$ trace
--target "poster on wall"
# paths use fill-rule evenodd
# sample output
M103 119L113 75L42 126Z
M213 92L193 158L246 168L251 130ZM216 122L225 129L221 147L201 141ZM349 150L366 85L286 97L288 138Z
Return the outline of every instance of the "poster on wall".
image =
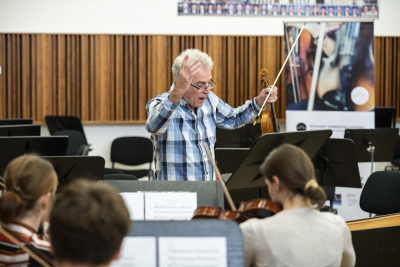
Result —
M178 1L178 15L204 16L249 16L272 17L322 17L339 18L361 17L378 18L378 12L379 8L377 0L341 1L321 0L323 1L311 1L263 0L253 1L255 0L221 1L211 1L207 0L201 1L188 0L184 1Z
M351 129L374 128L374 64L373 22L307 22L285 69L286 99L286 121L287 131L327 129L333 129L333 138L343 138L345 129ZM288 54L304 23L286 22L284 25L285 53Z

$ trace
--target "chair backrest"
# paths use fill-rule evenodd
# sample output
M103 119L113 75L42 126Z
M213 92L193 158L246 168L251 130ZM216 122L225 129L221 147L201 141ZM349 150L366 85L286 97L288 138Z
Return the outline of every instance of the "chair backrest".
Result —
M65 135L69 137L68 148L67 155L88 155L88 150L86 149L87 145L86 141L84 137L80 131L72 130L60 130L62 131L57 131L52 135L59 136Z
M83 128L83 126L79 117L75 116L46 116L45 118L46 124L51 135L53 135L58 131L72 130L81 132L85 141L85 144L88 144Z
M392 158L396 159L400 159L400 134L397 138L397 140L395 150L394 157Z
M382 215L396 213L400 212L400 172L388 171L379 171L371 174L363 188L360 199L360 205L361 209L367 212Z
M123 137L117 138L112 142L111 149L111 162L115 162L127 165L138 165L146 163L151 163L153 160L153 144L149 138L141 137Z
M375 128L395 128L396 114L396 107L375 107Z

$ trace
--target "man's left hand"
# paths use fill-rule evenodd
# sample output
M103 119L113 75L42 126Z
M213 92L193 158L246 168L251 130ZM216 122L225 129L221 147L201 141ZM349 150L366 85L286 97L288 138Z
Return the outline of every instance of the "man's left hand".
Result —
M264 103L265 100L270 91L272 90L272 91L267 101L267 103L275 103L278 98L278 88L274 86L273 90L271 85L270 87L263 89L259 95L256 99L257 105L261 108Z

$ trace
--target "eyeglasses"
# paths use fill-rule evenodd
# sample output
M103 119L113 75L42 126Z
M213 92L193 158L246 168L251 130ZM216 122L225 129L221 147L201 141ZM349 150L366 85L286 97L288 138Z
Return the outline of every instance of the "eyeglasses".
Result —
M212 90L216 84L216 82L211 79L209 83L208 84L204 84L199 87L200 86L196 86L192 84L190 85L192 86L198 90L202 89L206 90L207 89Z

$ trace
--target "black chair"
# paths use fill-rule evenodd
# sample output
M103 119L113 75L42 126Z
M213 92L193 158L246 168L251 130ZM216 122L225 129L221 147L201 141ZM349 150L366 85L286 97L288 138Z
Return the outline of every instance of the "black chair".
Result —
M360 208L366 212L381 215L396 213L400 212L400 172L386 171L378 171L371 174L363 188L360 199Z
M375 107L375 128L395 128L396 120L396 107Z
M133 175L125 174L106 174L104 175L103 176L103 180L107 181L112 180L129 180L136 181L139 179Z
M104 169L104 175L115 174L124 174L123 171L117 169L105 168Z
M89 152L90 151L91 151L90 147L91 146L86 143L86 141L84 137L80 131L70 130L60 130L62 131L57 131L52 134L54 136L68 136L69 138L67 155L78 155L87 156Z
M149 138L141 137L121 137L116 139L112 142L111 149L111 156L112 168L115 169L115 163L118 163L130 166L137 166L142 164L149 163L149 168L147 169L132 170L120 169L126 174L130 174L140 178L148 175L150 181L153 179L153 172L151 167L153 160L153 144Z
M400 136L398 136L396 145L395 150L394 156L392 162L391 160L392 165L396 167L398 171L399 169L400 171Z

